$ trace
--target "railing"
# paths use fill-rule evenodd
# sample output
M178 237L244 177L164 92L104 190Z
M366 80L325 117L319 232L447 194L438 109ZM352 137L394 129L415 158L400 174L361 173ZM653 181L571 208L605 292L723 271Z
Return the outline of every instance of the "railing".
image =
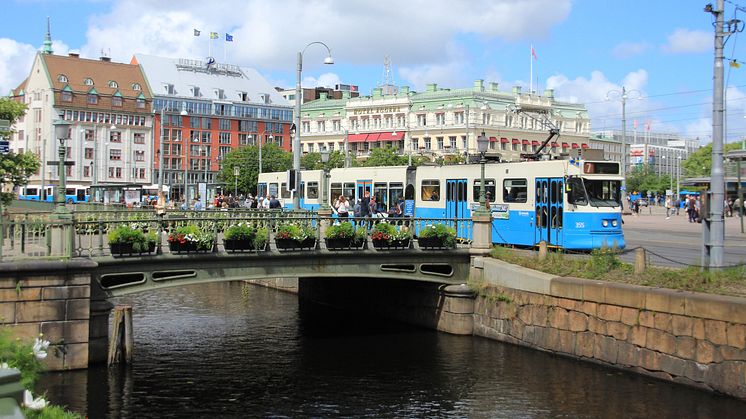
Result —
M25 214L3 221L0 230L1 253L0 260L4 261L37 258L62 258L77 257L90 258L112 256L108 234L119 226L127 225L144 232L155 232L156 246L153 252L157 254L166 253L169 246L168 238L179 226L194 225L202 232L212 233L215 240L210 253L223 253L224 231L230 226L243 222L256 227L266 227L269 233L268 242L273 243L279 224L288 222L312 227L316 238L316 250L324 250L321 225L327 226L344 221L350 221L356 230L364 228L369 239L371 229L378 223L388 223L411 231L415 239L424 227L430 224L444 224L455 229L459 245L468 244L472 236L473 223L471 219L450 219L395 217L383 218L352 218L320 217L314 212L293 212L278 210L237 209L228 211L170 211L164 216L159 216L151 210L103 211L75 211L72 221L65 224L46 215ZM64 251L55 251L52 245L52 232L54 228L65 229L59 234L64 243Z

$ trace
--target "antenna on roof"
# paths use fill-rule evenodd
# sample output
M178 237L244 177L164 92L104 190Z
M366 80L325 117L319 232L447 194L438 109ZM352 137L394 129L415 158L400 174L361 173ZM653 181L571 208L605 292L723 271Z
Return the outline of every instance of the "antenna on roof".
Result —
M391 60L389 55L386 55L384 58L383 81L377 86L382 88L382 94L387 95L396 94L398 88L394 84L391 69Z

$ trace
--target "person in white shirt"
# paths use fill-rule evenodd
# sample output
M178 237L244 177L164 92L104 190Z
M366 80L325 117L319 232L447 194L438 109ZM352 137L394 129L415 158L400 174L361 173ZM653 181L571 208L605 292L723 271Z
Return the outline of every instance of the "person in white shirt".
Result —
M348 218L349 214L350 205L348 200L342 195L340 195L337 201L334 206L336 210L339 217L342 218Z
M266 196L262 202L262 208L267 209L271 208L270 207L270 200L269 196Z

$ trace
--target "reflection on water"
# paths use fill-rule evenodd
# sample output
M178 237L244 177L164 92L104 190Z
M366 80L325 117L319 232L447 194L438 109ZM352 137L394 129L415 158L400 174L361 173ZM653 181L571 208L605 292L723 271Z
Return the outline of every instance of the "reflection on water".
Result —
M240 283L220 283L153 291L120 299L114 303L133 304L136 348L133 366L49 374L40 380L52 401L94 418L233 417L552 417L739 417L746 409L746 403L485 339L454 336L371 319L363 319L315 305L299 304L296 296L258 287L243 288Z

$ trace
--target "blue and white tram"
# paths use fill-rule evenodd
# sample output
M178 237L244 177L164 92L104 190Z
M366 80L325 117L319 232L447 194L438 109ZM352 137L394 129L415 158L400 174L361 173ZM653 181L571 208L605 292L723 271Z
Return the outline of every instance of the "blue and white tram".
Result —
M492 243L532 247L543 241L552 247L574 250L589 250L605 246L624 248L625 242L621 225L621 208L619 164L614 162L569 160L552 160L487 164L485 172L485 187L492 217ZM344 195L354 203L367 191L376 199L379 211L383 212L400 201L414 202L414 216L422 218L469 218L478 206L481 176L479 164L462 165L406 167L360 167L330 170L328 204L333 204L340 195ZM322 171L310 171L301 173L302 187L301 194L306 197L301 203L302 208L313 210L318 208L318 190ZM260 192L263 184L269 189L274 182L282 188L286 174L262 173L259 178ZM285 207L291 207L287 199Z
M54 202L56 198L57 186L51 185L43 188L39 185L27 185L21 188L18 197L19 200L30 200L37 201ZM89 202L90 197L90 188L83 186L67 186L65 193L65 198L67 203ZM43 194L44 199L41 198Z

